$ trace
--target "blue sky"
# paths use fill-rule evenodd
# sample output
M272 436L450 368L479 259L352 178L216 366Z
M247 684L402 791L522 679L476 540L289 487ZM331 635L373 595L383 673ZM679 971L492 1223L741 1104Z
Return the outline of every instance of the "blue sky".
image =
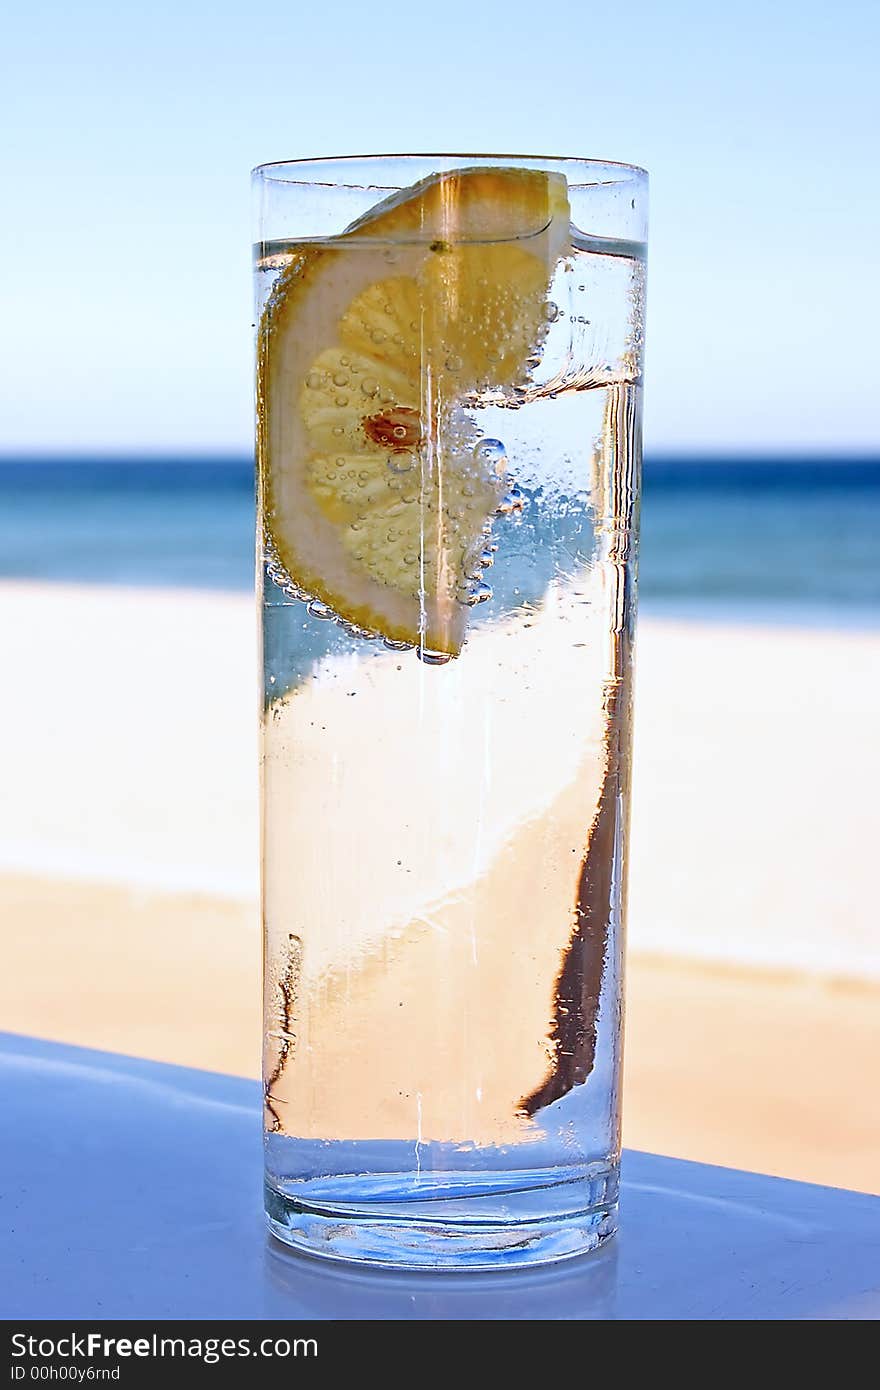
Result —
M157 0L145 9L86 0L74 5L35 1L6 15L0 100L4 147L0 200L0 451L237 451L251 445L249 167L264 160L362 151L460 149L593 155L644 164L652 175L646 442L653 450L863 450L880 448L876 337L880 308L880 182L878 175L880 8L875 2L715 4L713 0L578 7L574 11L515 0L452 0L422 8L411 3L254 6L220 0Z

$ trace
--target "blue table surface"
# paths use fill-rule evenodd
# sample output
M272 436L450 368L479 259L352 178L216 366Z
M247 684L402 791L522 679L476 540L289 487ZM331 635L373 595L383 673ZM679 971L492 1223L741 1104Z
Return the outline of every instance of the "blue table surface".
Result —
M5 1140L0 1151L0 1222L4 1251L0 1273L0 1316L10 1319L640 1319L870 1319L880 1316L880 1198L634 1152L625 1154L621 1235L600 1253L531 1272L413 1275L369 1270L296 1256L266 1238L261 1213L260 1091L253 1081L0 1034L0 1081Z

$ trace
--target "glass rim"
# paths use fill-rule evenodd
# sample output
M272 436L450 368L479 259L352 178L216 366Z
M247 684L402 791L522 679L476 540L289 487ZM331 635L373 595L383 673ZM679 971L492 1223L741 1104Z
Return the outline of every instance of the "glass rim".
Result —
M368 189L380 191L394 191L399 185L384 183L346 182L336 179L286 177L272 171L313 169L318 172L326 165L328 172L346 165L380 165L384 162L444 161L462 161L455 168L477 167L491 163L501 167L521 165L579 166L585 171L606 170L626 177L568 182L571 188L584 188L630 182L646 185L649 178L648 171L640 165L595 157L505 153L445 152L428 152L356 154L304 157L294 159L268 161L252 167L251 176L266 181L305 187L328 187ZM454 172L450 169L437 172Z

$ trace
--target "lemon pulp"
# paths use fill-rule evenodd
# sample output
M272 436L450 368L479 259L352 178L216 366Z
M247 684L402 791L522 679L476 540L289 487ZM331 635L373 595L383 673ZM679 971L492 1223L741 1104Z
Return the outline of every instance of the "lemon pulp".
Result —
M261 320L259 342L259 464L268 547L298 590L318 599L343 621L377 635L446 655L460 652L493 516L507 486L496 452L480 448L480 437L466 404L481 392L503 397L523 387L539 358L547 320L547 296L554 269L568 246L569 218L565 179L559 174L500 167L438 174L387 200L337 238L301 244L276 284Z

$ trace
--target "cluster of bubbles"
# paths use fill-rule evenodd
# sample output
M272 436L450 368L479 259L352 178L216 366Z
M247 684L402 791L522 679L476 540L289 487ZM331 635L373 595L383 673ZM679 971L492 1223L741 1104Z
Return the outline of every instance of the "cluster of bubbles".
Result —
M415 650L419 659L429 665L442 665L452 659L448 653L431 651L418 644L384 637L377 631L351 622L338 614L332 607L304 589L293 581L278 556L271 539L267 536L265 542L265 562L267 575L271 582L288 597L305 605L307 613L318 620L333 622L349 636L361 640L380 641L386 649L396 652ZM465 584L456 592L456 600L464 606L475 607L491 600L494 592L484 576L494 563L498 545L493 539L492 520L483 525L480 541L465 570ZM507 455L503 443L497 439L483 438L474 445L473 454L475 463L483 475L493 472L501 479L507 467ZM495 510L495 516L516 518L522 513L525 497L517 483L513 482L502 495ZM392 456L387 465L395 471L408 472L414 467L412 455Z

